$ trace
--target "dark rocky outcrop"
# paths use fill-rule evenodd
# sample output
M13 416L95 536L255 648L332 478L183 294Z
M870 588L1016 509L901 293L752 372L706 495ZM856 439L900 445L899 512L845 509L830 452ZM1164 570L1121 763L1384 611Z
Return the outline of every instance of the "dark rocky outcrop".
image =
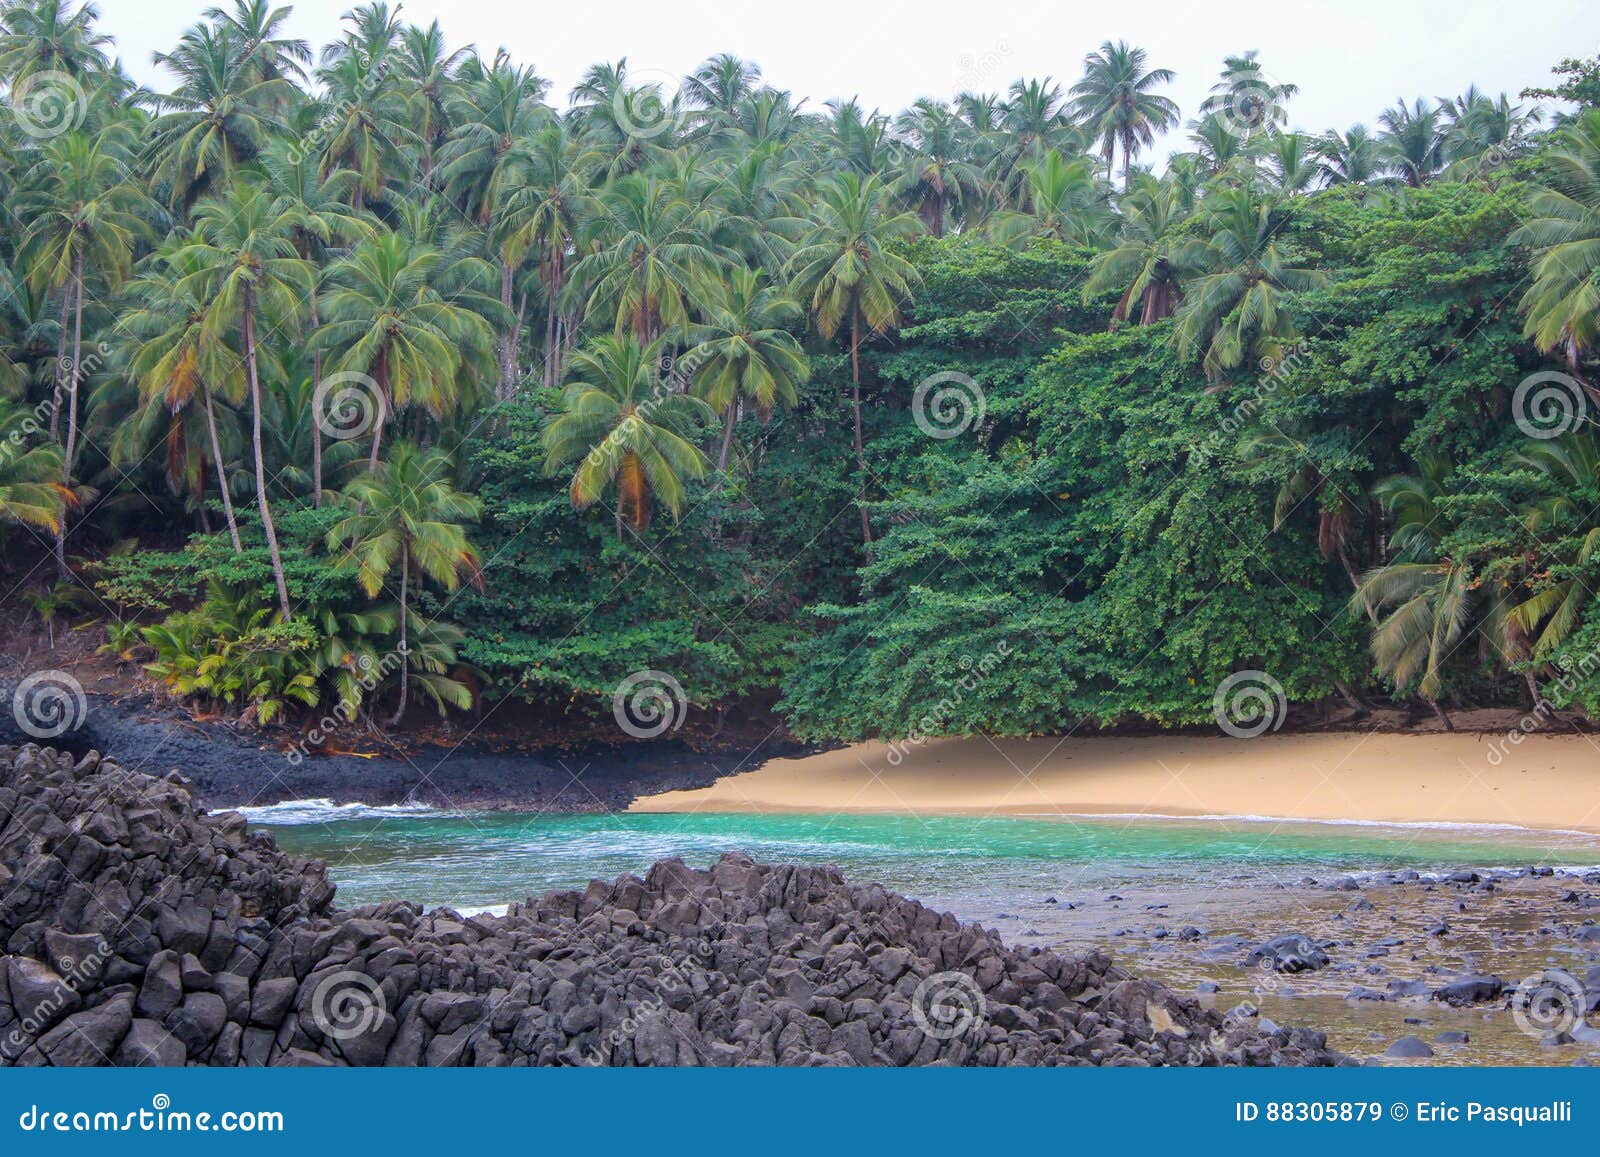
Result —
M733 854L702 872L670 859L637 876L514 905L504 917L469 917L399 901L339 911L322 863L287 856L233 813L203 814L181 777L150 778L103 759L32 747L0 749L0 1064L38 1065L462 1065L597 1064L1290 1065L1343 1063L1320 1033L1223 1016L1161 986L1126 974L1097 953L1078 958L1004 946L998 935L872 885L848 884L834 869L760 865Z

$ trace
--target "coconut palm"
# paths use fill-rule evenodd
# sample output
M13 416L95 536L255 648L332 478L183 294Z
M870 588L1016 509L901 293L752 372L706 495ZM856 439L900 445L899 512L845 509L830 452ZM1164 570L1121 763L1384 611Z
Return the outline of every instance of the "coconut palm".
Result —
M1558 132L1555 145L1547 152L1548 180L1529 194L1530 219L1512 235L1512 241L1533 247L1532 283L1518 305L1525 317L1524 332L1542 352L1561 350L1569 372L1583 380L1579 369L1584 352L1593 348L1600 333L1600 111L1590 111Z
M1182 184L1145 175L1119 200L1120 240L1094 258L1084 291L1086 299L1126 285L1113 314L1113 323L1126 321L1139 304L1138 324L1151 324L1171 317L1182 299L1183 260L1193 246L1179 241L1175 230L1193 208Z
M182 241L173 241L147 259L142 274L126 288L131 307L118 319L117 330L129 341L128 371L149 414L170 414L170 428L182 432L182 420L192 416L191 403L201 400L205 434L234 552L243 552L227 474L228 457L224 452L218 426L216 394L222 390L225 402L236 405L243 400L244 366L235 344L208 331L207 314L213 302L195 296L198 281L188 279L202 270L195 252L183 252ZM177 447L168 435L168 477L173 480Z
M463 270L448 267L442 250L396 233L382 233L361 242L328 269L320 301L323 323L311 338L310 348L332 354L332 372L368 375L374 384L369 472L377 473L382 436L389 417L406 406L418 405L437 418L457 408L463 374L486 369L494 343L491 320L501 320L497 301L476 290L449 286L443 275L459 276Z
M681 90L682 101L690 108L704 110L707 115L728 122L732 122L741 103L759 91L762 73L759 66L730 53L721 53L708 58L684 80Z
M1266 184L1273 193L1286 196L1306 192L1314 188L1321 176L1322 170L1317 159L1316 142L1306 134L1294 132L1273 133L1267 144L1264 154Z
M130 179L120 134L108 132L92 138L82 132L70 132L47 141L18 210L29 224L18 248L18 259L36 290L55 289L63 291L59 350L71 357L58 357L55 407L66 401L66 429L62 456L62 484L70 484L78 453L80 386L85 375L82 355L87 282L92 275L114 288L131 270L135 243L146 228L140 213L145 199ZM66 578L64 531L56 540L57 570ZM52 430L57 429L59 412L52 417Z
M372 5L355 11L364 14L359 31L337 48L317 74L327 93L323 106L327 114L316 139L322 143L322 169L325 176L342 169L356 174L352 202L357 210L384 198L390 179L406 170L404 150L421 144L406 95L389 64L389 53L399 32L389 19L379 19L383 5Z
M520 180L518 143L530 135L548 113L539 100L547 84L529 69L514 67L502 54L489 69L477 69L460 84L449 106L455 126L439 153L437 177L456 207L485 229L495 222ZM515 310L515 278L519 262L511 260L514 253L524 252L520 245L500 244L500 302L507 317L514 319L499 336L500 394L502 401L513 396L519 381L517 354L520 310Z
M288 6L273 8L268 0L234 0L232 10L214 6L206 10L205 17L227 31L237 45L240 64L256 81L291 80L305 81L305 67L313 57L307 41L280 35L293 9Z
M14 403L0 397L0 430L10 431L0 459L0 530L8 524L19 524L44 530L57 537L61 535L66 511L77 502L72 491L61 482L63 467L60 449L52 445L30 445L23 432L38 426Z
M1069 160L1051 149L1037 162L1024 167L1023 211L1002 211L988 222L988 231L1001 243L1017 243L1036 236L1046 236L1065 243L1094 248L1109 240L1116 223L1105 193L1106 188L1089 157L1079 157Z
M101 16L95 3L74 4L72 0L15 0L0 9L0 74L15 87L37 74L59 72L78 78L104 71L110 66L105 50L113 43L109 36L96 32L94 26Z
M631 174L614 182L597 195L595 221L597 246L572 269L572 284L583 288L590 304L602 304L613 314L615 333L632 332L642 345L652 344L666 329L687 325L692 310L716 297L714 277L721 256L696 210L667 183L657 178Z
M862 429L859 352L862 341L898 327L919 278L913 265L891 250L892 244L917 230L917 218L887 210L877 177L862 180L856 173L844 172L818 191L813 223L789 265L791 279L823 337L831 339L843 328L848 328L851 371L855 454L860 475L858 495L864 543L873 539L865 498L867 470Z
M277 123L277 109L295 90L282 76L261 76L261 61L245 55L227 25L216 29L203 25L186 32L173 52L156 54L154 62L172 72L179 81L174 91L154 98L158 114L150 126L145 155L147 169L153 177L170 184L170 206L188 208L200 195L220 191L240 164L251 161L261 152Z
M287 201L296 210L295 247L308 262L325 269L332 250L373 234L373 223L368 215L351 209L348 196L356 183L355 174L340 169L324 179L315 156L286 142L277 140L264 152L259 162L272 192ZM322 506L323 480L323 445L321 424L313 420L311 430L313 506ZM312 350L311 388L314 399L323 379L323 350ZM307 301L309 326L314 330L321 324L317 289L315 284Z
M1531 641L1531 659L1550 659L1581 625L1594 596L1586 575L1600 550L1600 526L1595 525L1590 501L1579 496L1594 496L1600 488L1600 445L1589 428L1552 440L1532 441L1515 459L1537 471L1547 482L1547 497L1528 503L1523 512L1523 524L1535 535L1555 529L1564 534L1563 549L1556 560L1555 573L1538 579L1535 592L1509 612L1509 623Z
M285 576L269 502L262 437L263 403L260 376L262 355L260 326L295 326L312 288L311 270L295 247L295 232L303 220L295 206L253 181L238 180L225 197L205 199L194 208L194 237L174 253L173 260L185 270L177 284L180 293L210 304L201 329L215 343L238 342L243 354L251 409L251 442L258 510L269 551L282 619L287 623L292 617Z
M642 344L631 334L598 336L590 346L573 354L560 411L543 430L546 475L553 475L577 463L568 488L573 508L583 510L595 503L614 482L618 492L614 518L619 539L627 526L637 535L649 528L652 504L661 503L677 518L686 500L686 480L703 478L709 462L693 441L700 423L712 416L711 408L698 398L677 391L660 377L661 343Z
M893 177L895 194L917 212L931 236L943 237L950 215L977 194L983 180L980 172L965 156L964 125L945 104L922 98L893 122L896 131L908 147Z
M569 327L565 327L562 300L568 281L568 263L576 248L583 223L592 213L592 194L584 175L594 166L596 155L569 132L564 122L551 116L517 145L517 178L496 220L495 231L505 259L518 266L532 256L545 299L542 384L548 389L558 382Z
M748 404L763 422L769 419L776 406L793 407L798 402L798 387L809 378L809 361L788 326L804 315L796 302L766 282L759 270L733 268L724 303L716 309L707 323L691 327L688 337L690 348L682 363L691 368L691 391L723 417L723 433L717 466L725 474L740 406Z
M1084 58L1085 76L1070 89L1072 114L1085 128L1092 139L1098 139L1109 181L1117 148L1122 149L1124 189L1129 184L1134 156L1143 148L1152 145L1155 134L1175 125L1180 117L1176 103L1151 90L1171 82L1176 75L1168 68L1146 69L1148 53L1121 41L1114 43L1108 40Z
M1271 133L1287 121L1287 102L1300 91L1296 85L1276 82L1260 65L1257 50L1249 50L1241 55L1226 57L1221 75L1199 107L1202 116L1217 115L1238 135L1248 139Z
M1402 689L1416 683L1419 693L1447 729L1454 729L1440 702L1446 690L1445 665L1465 637L1476 608L1478 589L1470 563L1445 554L1441 545L1454 524L1440 502L1449 492L1446 482L1450 467L1442 457L1428 457L1418 463L1419 474L1387 479L1373 489L1394 528L1390 541L1391 562L1366 573L1350 603L1351 614L1377 611L1382 617L1372 636L1371 649L1378 671Z
M427 28L409 26L403 30L399 53L398 71L404 88L409 91L413 128L418 145L422 184L429 188L434 188L433 175L436 155L450 128L449 104L453 96L453 75L469 56L468 49L449 49L439 24L436 19Z
M482 504L478 498L458 492L453 483L453 466L448 456L439 450L423 450L407 440L400 440L374 472L355 478L343 493L343 500L353 511L327 532L328 548L348 551L346 557L356 565L359 583L369 598L376 597L399 563L398 620L400 663L399 701L388 726L399 725L410 697L412 589L430 581L452 592L465 580L481 586L481 561L460 524L481 518ZM470 706L470 695L455 703L461 707Z
M1316 288L1327 280L1324 273L1292 264L1279 236L1283 210L1241 188L1213 191L1204 204L1205 245L1188 252L1193 261L1211 271L1191 282L1179 311L1174 340L1179 349L1192 357L1204 347L1203 363L1207 376L1215 380L1253 355L1275 357L1298 336L1293 320L1285 306L1284 294Z
M1331 129L1319 139L1315 146L1321 180L1329 186L1344 184L1362 184L1375 180L1380 176L1383 166L1378 140L1372 136L1363 124L1355 124L1344 134Z
M1409 108L1403 100L1380 114L1379 121L1385 132L1380 144L1382 155L1388 165L1407 186L1419 187L1439 173L1444 164L1444 142L1438 109L1429 107L1419 98Z

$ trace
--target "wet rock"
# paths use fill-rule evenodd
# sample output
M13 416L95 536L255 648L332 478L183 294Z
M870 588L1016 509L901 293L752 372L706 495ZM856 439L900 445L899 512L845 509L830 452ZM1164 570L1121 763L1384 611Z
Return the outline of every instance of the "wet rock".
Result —
M1273 938L1255 947L1246 957L1245 965L1255 967L1269 965L1273 970L1288 973L1317 970L1328 966L1330 959L1316 942L1302 934L1285 934Z

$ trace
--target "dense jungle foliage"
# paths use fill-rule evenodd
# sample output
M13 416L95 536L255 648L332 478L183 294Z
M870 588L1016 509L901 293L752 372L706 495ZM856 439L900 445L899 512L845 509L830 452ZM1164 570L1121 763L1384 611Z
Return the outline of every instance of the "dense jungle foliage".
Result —
M632 82L625 61L594 66L565 100L504 52L488 58L380 2L350 11L343 39L317 50L282 34L287 9L252 0L210 10L158 63L169 89L139 89L117 63L91 3L11 0L0 5L0 206L0 537L7 589L53 626L88 625L194 705L294 723L341 704L375 723L400 724L408 704L472 715L515 700L559 719L601 717L630 672L667 672L704 717L771 708L801 737L1052 733L1093 721L1204 722L1230 673L1264 671L1292 701L1413 700L1443 715L1461 705L1600 706L1600 455L1592 384L1600 308L1600 69L1566 60L1551 90L1401 102L1367 125L1312 134L1292 128L1295 86L1270 77L1253 51L1228 59L1192 120L1160 94L1171 75L1122 42L1090 52L1075 83L1020 79L1003 94L965 92L887 115L849 100L811 108L737 57L712 56L673 92ZM1191 146L1155 170L1140 163L1159 134L1183 127Z

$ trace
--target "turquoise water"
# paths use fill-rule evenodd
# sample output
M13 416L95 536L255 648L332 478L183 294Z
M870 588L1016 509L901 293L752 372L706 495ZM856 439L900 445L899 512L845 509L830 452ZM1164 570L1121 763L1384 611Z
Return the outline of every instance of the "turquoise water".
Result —
M1549 864L1574 867L1600 864L1600 837L1502 828L1441 828L1215 820L1089 819L868 815L623 814L575 816L329 808L314 803L255 810L251 820L267 824L284 849L327 860L343 906L400 898L475 910L645 868L663 857L676 856L703 867L724 852L740 850L766 862L820 862L838 865L853 879L878 882L966 918L991 918L1006 907L1035 907L1046 898L1099 899L1115 888L1147 895L1219 891L1371 871Z

